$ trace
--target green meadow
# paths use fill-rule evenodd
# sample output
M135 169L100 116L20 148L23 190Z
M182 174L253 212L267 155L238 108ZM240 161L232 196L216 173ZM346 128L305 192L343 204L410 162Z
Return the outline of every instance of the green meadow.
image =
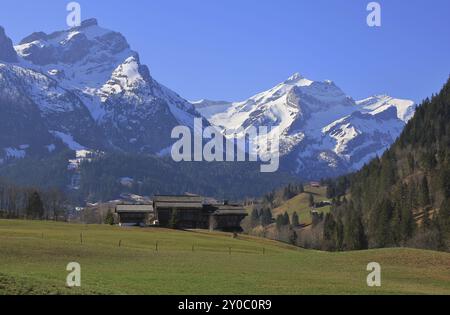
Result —
M450 294L450 254L410 249L387 249L356 252L334 253L305 250L268 240L244 236L233 238L230 234L201 231L180 231L151 228L146 229L31 221L0 220L0 294L174 294L205 295L228 294L232 295L291 294ZM367 272L366 267L369 262L379 262L382 268L382 287L369 288L366 283ZM81 266L81 288L66 288L67 266L68 262L78 262Z

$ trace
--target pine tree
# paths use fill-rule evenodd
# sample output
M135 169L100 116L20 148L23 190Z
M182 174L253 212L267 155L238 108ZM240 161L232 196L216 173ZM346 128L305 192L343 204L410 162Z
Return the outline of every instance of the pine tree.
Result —
M411 207L405 207L402 208L401 217L402 217L401 222L400 229L403 242L405 242L410 239L411 239L414 234L416 228L416 224L414 218Z
M344 249L344 225L342 221L339 217L335 217L332 213L328 213L325 217L324 222L324 243L323 245L325 249L333 251L337 250L339 251Z
M333 251L337 249L336 230L336 221L335 221L333 216L331 213L327 213L324 220L324 229L323 236L324 242L323 246L325 250L328 250Z
M450 198L446 198L442 203L439 210L438 215L439 224L441 225L443 230L449 233L450 233Z
M426 207L425 206L423 213L422 228L423 230L427 230L431 227L431 223L430 214L429 212L430 208Z
M431 201L430 200L430 195L429 191L428 182L426 176L424 176L420 187L420 205L424 207L430 205Z
M441 174L441 180L444 196L446 198L450 198L450 167L448 164L447 167L448 169L442 171Z
M27 217L35 219L39 219L43 218L44 213L44 209L42 201L40 196L38 192L34 190L29 197L27 206L26 211Z
M177 229L178 227L179 220L178 217L178 210L176 209L172 209L171 213L171 217L169 223L169 228L173 229Z
M272 224L272 213L270 209L271 208L264 208L261 212L261 219L260 217L261 225L263 226L267 226L271 224Z
M289 232L289 243L293 245L296 245L297 243L298 236L296 231L292 229L290 229Z
M367 241L362 220L362 215L360 211L355 210L353 205L350 204L347 215L347 219L344 225L343 246L346 250L359 250L367 248Z
M327 186L326 195L328 199L331 199L336 197L336 189L334 181L329 181L327 184Z
M114 225L115 222L113 213L112 213L111 209L109 209L105 218L104 223L108 225Z
M361 211L357 211L356 216L356 231L357 243L355 247L357 249L367 249L368 247L368 242L366 234L364 227L362 215Z
M288 213L286 211L283 216L283 225L285 226L289 226L290 224L290 218Z
M391 245L396 246L400 245L402 239L400 225L401 227L401 214L399 210L399 208L400 208L398 204L393 204L392 209L391 220L390 218L389 225L390 237Z
M393 208L391 201L384 198L375 208L375 210L372 215L372 220L373 224L372 231L375 247L385 247L391 245L392 241L390 220L392 216Z
M276 221L276 226L279 231L284 225L284 215L280 214L278 216L277 214Z
M260 213L257 208L253 208L253 209L250 216L250 223L252 227L255 227L259 225L260 221Z
M299 216L298 216L297 212L294 212L292 216L292 225L295 227L300 226Z
M296 194L304 193L304 185L303 184L299 184L298 189L298 193Z
M341 219L338 217L336 221L336 244L337 250L343 250L344 248L344 225Z
M314 197L312 193L310 193L309 196L309 205L310 207L314 207L315 203Z

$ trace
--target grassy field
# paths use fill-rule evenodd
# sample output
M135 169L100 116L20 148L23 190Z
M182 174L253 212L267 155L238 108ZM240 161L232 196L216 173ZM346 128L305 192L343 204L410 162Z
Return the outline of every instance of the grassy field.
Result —
M311 207L309 205L309 193L313 194L315 202L329 201L326 197L326 187L317 187L305 186L305 192L296 196L293 198L287 201L283 205L273 210L274 216L287 212L291 216L295 211L299 215L300 223L307 225L312 223L311 211ZM326 206L321 208L315 209L320 213L327 213L331 211L331 206Z
M216 294L419 294L450 294L450 254L408 249L390 249L342 253L331 253L303 250L271 241L243 236L233 239L229 234L198 231L189 232L158 229L127 229L105 226L92 226L46 222L14 221L0 220L0 294L193 294L197 295ZM82 287L75 289L65 288L66 266L70 262L81 263ZM366 286L367 264L373 261L380 263L382 267L382 287L370 288ZM81 232L83 237L83 244L79 241Z

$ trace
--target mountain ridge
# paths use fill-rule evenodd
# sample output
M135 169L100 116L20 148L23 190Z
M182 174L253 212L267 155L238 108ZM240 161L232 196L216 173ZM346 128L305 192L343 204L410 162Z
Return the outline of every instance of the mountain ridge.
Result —
M225 134L235 135L236 131L252 127L267 126L274 128L271 137L280 136L280 155L285 158L284 166L298 174L312 168L319 168L324 176L328 172L334 173L339 168L343 168L342 173L355 170L361 167L371 159L380 154L392 144L414 112L414 101L398 99L386 95L370 97L360 101L356 101L345 93L331 80L320 82L309 80L297 72L285 81L266 91L257 94L243 101L233 102L204 100L191 102L202 115ZM319 179L318 174L306 174L306 178Z

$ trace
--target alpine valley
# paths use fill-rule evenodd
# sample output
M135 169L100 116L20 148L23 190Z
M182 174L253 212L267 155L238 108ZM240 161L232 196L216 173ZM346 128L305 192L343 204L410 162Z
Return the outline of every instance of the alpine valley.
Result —
M94 18L83 22L79 27L47 34L40 32L31 34L15 45L0 26L0 176L12 181L29 185L58 186L81 192L83 196L103 199L112 198L127 189L132 193L192 192L220 196L239 197L260 194L291 180L314 180L341 175L359 169L373 158L383 153L398 137L415 110L414 102L383 95L355 101L331 81L315 82L296 74L273 88L240 102L229 102L205 100L190 102L153 79L147 66L141 64L138 53L132 50L123 35L100 27ZM194 118L203 118L205 126L210 124L229 134L242 128L265 126L271 127L271 136L280 136L281 169L275 174L259 175L259 166L242 163L217 163L207 166L203 163L175 163L170 159L171 133L175 126L182 125L194 129ZM261 184L248 185L249 181ZM59 180L47 180L53 176Z

